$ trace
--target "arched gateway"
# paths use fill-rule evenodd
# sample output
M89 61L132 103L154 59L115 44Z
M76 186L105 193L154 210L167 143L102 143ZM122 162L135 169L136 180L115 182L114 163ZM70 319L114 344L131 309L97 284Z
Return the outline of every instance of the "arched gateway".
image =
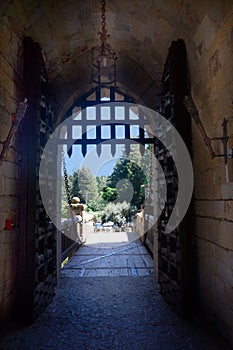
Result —
M66 125L65 137L58 137L57 147L66 145L68 156L72 156L74 146L80 146L83 157L87 154L88 145L96 145L96 152L100 157L103 144L108 145L114 158L117 145L124 146L125 154L129 156L131 144L138 144L142 155L146 144L151 146L152 152L159 162L164 172L164 177L151 180L151 186L155 188L153 196L156 196L156 184L165 180L166 194L165 205L158 222L145 229L147 239L153 244L152 252L154 256L157 274L163 297L182 314L187 314L191 304L192 279L190 272L192 258L190 253L191 245L188 214L176 229L169 233L166 232L166 225L175 206L178 190L178 177L175 162L165 146L153 132L153 121L147 119L143 110L138 107L133 100L118 88L98 85L72 104L64 117L64 122L68 117L72 121ZM24 127L28 136L24 146L25 151L28 155L25 161L24 168L28 175L28 182L23 187L24 191L24 199L30 212L24 219L25 227L30 232L30 236L24 234L21 239L25 249L22 251L19 301L23 301L21 305L26 305L28 319L37 316L51 300L54 293L54 288L56 284L57 272L60 268L60 248L58 232L45 210L40 193L39 182L39 170L40 160L45 146L50 136L55 129L55 120L47 83L43 73L43 65L40 56L39 47L29 39L25 39L25 63L37 57L37 77L32 80L32 74L25 74L25 94L29 100L29 107L28 116L32 113L37 117L30 120L30 124L25 123ZM188 93L186 74L185 49L184 43L180 40L172 43L165 67L161 86L160 107L159 111L168 121L174 125L181 134L186 144L190 149L190 120L183 103L184 96ZM49 165L40 175L40 186L43 182L49 192L49 205L53 205L59 191L54 174L48 173ZM156 200L149 204L145 204L145 214L154 215L154 206L158 205ZM162 130L171 139L166 141L174 144L174 136L167 130ZM53 164L57 154L48 154L47 161ZM61 158L58 153L57 164L57 170L61 164ZM179 80L179 90L176 87ZM25 189L30 187L30 191Z

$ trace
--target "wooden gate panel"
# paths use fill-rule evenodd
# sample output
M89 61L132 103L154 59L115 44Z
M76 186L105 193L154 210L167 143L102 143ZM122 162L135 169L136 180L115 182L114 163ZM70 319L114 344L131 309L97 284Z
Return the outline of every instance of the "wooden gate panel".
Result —
M169 233L165 233L167 224L172 211L175 206L178 189L178 177L175 164L171 156L165 147L160 143L156 141L155 148L155 154L159 160L165 174L167 190L167 197L165 207L158 221L158 276L161 289L161 293L166 301L181 315L186 316L190 313L193 301L192 294L192 261L191 222L190 212L188 212L178 227L173 231ZM183 139L188 149L191 150L191 133L190 118L183 103L184 98L188 93L186 69L186 52L184 43L181 39L171 44L165 66L161 85L160 106L160 113L172 123ZM175 148L175 139L168 129L166 135L168 144ZM176 206L176 213L179 218L179 207Z
M46 144L54 129L55 122L53 110L51 106L44 95L41 95L38 100L37 117L37 147L36 170L36 200L35 223L35 284L33 313L34 317L38 316L51 301L55 293L56 277L56 229L50 220L46 212L41 198L39 186L39 172L40 160ZM45 170L45 174L40 174L43 178L44 184L50 193L51 205L54 205L56 198L56 184L49 173ZM54 154L47 154L47 160L54 163Z
M46 213L41 200L39 186L39 170L40 158L44 147L54 127L54 118L52 109L48 102L47 94L45 89L44 64L39 45L35 43L29 38L24 38L24 56L23 85L24 97L28 99L28 108L24 119L22 125L24 136L22 140L23 152L21 204L19 262L18 287L16 311L20 319L27 322L31 322L41 312L51 299L54 292L54 288L56 281L56 230L49 220Z

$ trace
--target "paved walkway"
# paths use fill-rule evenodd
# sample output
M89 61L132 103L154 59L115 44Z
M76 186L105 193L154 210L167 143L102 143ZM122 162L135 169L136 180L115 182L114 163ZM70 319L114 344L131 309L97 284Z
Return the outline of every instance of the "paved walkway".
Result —
M131 276L148 276L153 274L154 265L152 259L145 248L141 243L135 233L117 232L110 231L106 232L100 232L94 233L86 237L86 244L80 248L73 258L64 267L62 271L62 276L75 278L82 277Z
M162 299L159 293L159 288L154 278L152 268L153 262L143 246L138 241L114 243L110 247L110 242L97 243L97 235L92 240L87 241L87 245L83 246L68 263L62 271L62 279L53 302L48 307L42 315L32 325L5 335L0 341L0 350L43 350L47 349L66 350L129 350L174 350L178 349L209 350L230 350L223 341L214 334L204 331L197 322L193 324L185 323L174 314Z

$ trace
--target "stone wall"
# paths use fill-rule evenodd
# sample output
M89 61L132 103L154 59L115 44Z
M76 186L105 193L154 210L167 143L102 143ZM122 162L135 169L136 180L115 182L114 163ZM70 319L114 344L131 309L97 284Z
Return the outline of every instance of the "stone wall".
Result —
M18 250L19 228L17 227L12 230L4 230L5 219L12 219L15 225L19 224L20 191L21 173L21 162L22 156L20 148L20 126L13 139L5 160L0 165L0 321L11 314L14 309L17 287L17 279L18 273L17 269L18 257ZM16 112L17 102L20 98L21 80L18 58L19 49L18 44L19 40L10 29L7 22L1 23L0 30L0 118L1 122L0 127L0 153L3 146L2 142L5 141L11 126L11 114Z
M194 204L195 225L194 232L194 240L196 260L195 264L197 275L198 291L203 307L211 318L215 321L222 332L233 344L233 210L233 159L228 159L228 171L225 167L224 158L211 158L197 127L194 122L192 126L193 138L193 158L195 177ZM199 25L192 40L196 48L196 61L190 56L191 85L192 95L199 111L201 119L207 134L210 138L222 136L222 124L225 117L228 121L229 148L233 146L233 120L232 115L233 91L233 17L231 12L223 20L220 15L217 17L205 15ZM213 146L217 154L223 153L222 141L214 141Z

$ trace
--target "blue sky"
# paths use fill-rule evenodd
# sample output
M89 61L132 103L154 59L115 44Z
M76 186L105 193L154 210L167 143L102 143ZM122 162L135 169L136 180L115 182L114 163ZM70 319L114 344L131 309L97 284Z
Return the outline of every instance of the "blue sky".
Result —
M106 145L102 144L102 150L101 155L99 158L95 150L95 146L87 146L87 153L85 157L82 156L81 150L81 146L77 145L73 145L73 153L71 157L66 156L66 160L67 170L69 174L72 174L80 168L84 166L90 169L90 170L94 176L100 176L104 175L106 176L111 175L114 165L117 160L122 154L123 147L116 147L116 154L114 158L112 157L111 152L110 145Z

